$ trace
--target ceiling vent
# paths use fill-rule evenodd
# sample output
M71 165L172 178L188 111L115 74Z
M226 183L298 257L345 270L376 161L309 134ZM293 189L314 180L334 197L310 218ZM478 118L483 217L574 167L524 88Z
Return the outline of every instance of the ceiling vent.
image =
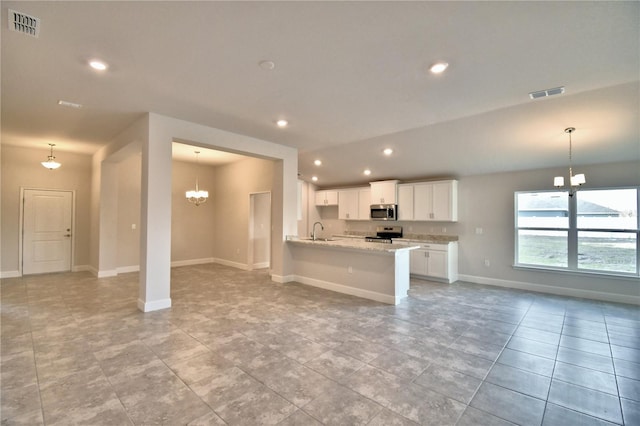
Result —
M9 29L12 31L20 32L37 38L39 36L40 24L40 18L33 17L17 11L9 9L8 11Z
M565 90L564 86L560 87L558 87L539 91L531 92L529 94L530 99L536 99L554 95L563 94Z

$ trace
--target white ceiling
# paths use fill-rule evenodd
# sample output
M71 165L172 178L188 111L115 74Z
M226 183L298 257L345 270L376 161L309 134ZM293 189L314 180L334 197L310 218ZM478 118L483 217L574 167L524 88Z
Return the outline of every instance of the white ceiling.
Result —
M322 187L382 179L451 176L566 165L568 140L563 128L573 126L575 165L640 159L640 2L153 2L2 2L2 143L46 148L49 142L57 143L56 151L94 152L142 114L149 111L299 148L300 170L305 180L316 174ZM39 39L9 31L6 24L8 7L42 19ZM566 94L531 101L528 92L565 85ZM94 56L110 63L107 72L97 73L85 65ZM440 59L451 64L443 75L431 75L426 68ZM83 104L81 110L57 106L59 99ZM275 62L275 70L265 70L258 65L263 59ZM290 127L281 130L274 125L279 118L289 119ZM381 150L388 145L396 150L391 157L383 158ZM374 172L369 178L361 174L366 166ZM311 163L317 157L324 161L319 169Z

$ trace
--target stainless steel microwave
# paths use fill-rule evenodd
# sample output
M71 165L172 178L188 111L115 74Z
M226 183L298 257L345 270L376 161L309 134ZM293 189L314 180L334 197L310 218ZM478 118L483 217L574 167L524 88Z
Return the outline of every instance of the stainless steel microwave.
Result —
M397 205L393 204L375 204L370 206L370 220L376 220L393 221L397 220Z

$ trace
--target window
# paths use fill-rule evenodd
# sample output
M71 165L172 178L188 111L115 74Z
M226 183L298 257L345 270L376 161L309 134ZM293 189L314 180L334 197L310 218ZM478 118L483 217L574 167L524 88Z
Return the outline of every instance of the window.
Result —
M638 275L639 222L638 217L638 188L621 188L617 189L578 190L573 197L566 191L520 192L515 193L516 228L515 265L520 266L622 275Z

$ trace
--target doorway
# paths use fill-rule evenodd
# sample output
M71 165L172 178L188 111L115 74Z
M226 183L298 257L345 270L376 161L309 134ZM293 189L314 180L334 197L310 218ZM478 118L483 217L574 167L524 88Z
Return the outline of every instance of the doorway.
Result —
M250 200L249 231L248 254L248 262L250 270L268 268L270 267L271 251L271 192L263 192L261 193L250 193Z
M22 237L21 241L22 275L70 271L72 255L72 232L74 191L24 189L22 195Z

